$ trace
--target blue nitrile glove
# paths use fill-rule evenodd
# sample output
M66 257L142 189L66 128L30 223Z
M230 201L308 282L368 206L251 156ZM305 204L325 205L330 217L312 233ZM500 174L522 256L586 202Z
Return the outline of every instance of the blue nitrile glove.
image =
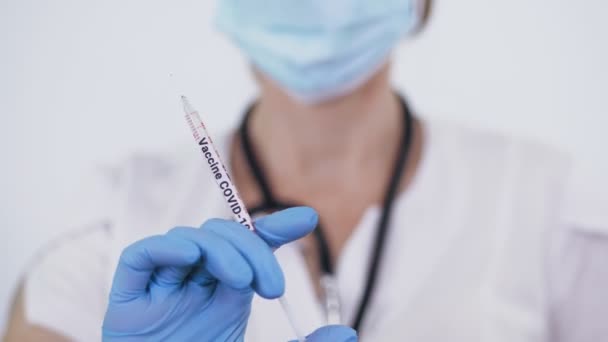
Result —
M306 342L357 342L358 340L356 331L349 327L337 325L332 325L330 326L326 326L316 330L314 333L306 337ZM297 342L296 340L291 342Z
M201 228L176 228L164 235L150 237L133 244L123 251L115 275L103 326L103 340L109 341L243 341L254 291L264 298L277 298L283 294L285 285L283 275L272 249L307 235L316 226L318 218L315 210L305 207L298 207L279 212L256 221L257 234L232 221L213 219L203 224ZM320 342L330 340L311 340Z

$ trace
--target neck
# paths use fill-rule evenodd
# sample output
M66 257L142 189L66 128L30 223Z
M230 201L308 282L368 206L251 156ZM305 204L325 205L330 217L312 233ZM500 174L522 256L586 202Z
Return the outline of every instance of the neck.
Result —
M265 151L259 155L265 166L281 165L281 174L304 173L308 175L330 171L334 173L360 168L375 162L387 165L386 161L394 159L394 153L401 131L401 117L399 103L390 87L388 65L385 68L358 90L344 97L325 103L310 106L296 102L269 81L260 76L262 95L251 122L251 133L259 151ZM268 170L272 178L272 170Z

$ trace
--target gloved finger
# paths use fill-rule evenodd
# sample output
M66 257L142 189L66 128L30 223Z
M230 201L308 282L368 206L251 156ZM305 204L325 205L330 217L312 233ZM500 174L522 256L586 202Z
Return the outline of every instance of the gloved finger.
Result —
M251 231L246 229L241 225L233 221L215 220L209 220L203 225L201 230L215 234L234 246L250 265L254 275L253 279L252 288L261 296L265 298L276 298L283 294L285 288L283 273L271 249L261 238Z
M270 246L276 249L282 245L304 237L315 229L318 223L318 216L315 210L309 207L294 207L274 213L256 220L254 224L257 234Z
M202 262L197 266L195 267L189 276L190 281L195 283L201 286L206 286L217 281L217 278L208 271L204 262Z
M112 295L131 296L136 296L146 292L151 276L155 269L166 266L183 267L195 264L200 259L200 250L194 243L181 239L177 239L166 236L152 236L134 243L123 250L114 277L112 288Z
M308 336L307 335L306 342L354 342L358 341L358 337L356 331L349 327L340 325L332 325L328 326L325 326L316 330L315 332Z
M184 280L191 272L194 268L190 266L186 267L165 266L167 267L162 267L153 272L151 279L151 282L159 286L164 287L173 287L181 284Z
M195 280L199 278L199 273L206 271L218 280L235 289L242 289L250 286L254 277L254 273L250 265L239 251L231 243L211 232L204 229L188 228L175 228L168 233L168 235L190 241L198 246L201 252L201 256L203 260L202 267L193 275ZM218 218L218 224L224 225L235 222L220 220ZM237 224L241 230L248 231L241 226ZM207 277L204 277L203 281L207 281Z

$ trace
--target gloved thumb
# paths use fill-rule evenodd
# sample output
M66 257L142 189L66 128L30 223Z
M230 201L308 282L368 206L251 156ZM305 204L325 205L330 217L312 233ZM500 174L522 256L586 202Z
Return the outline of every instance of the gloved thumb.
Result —
M358 342L358 337L356 331L351 328L346 326L336 325L330 325L318 329L313 333L306 338L306 342Z
M318 216L315 210L309 207L295 207L284 210L275 213L261 218L253 222L257 233L271 248L277 248L284 244L297 240L305 236L314 230L318 222Z

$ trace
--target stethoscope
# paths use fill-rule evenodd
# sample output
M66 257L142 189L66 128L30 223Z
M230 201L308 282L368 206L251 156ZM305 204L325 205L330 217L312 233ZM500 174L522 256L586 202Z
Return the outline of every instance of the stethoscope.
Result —
M390 220L391 212L412 144L413 130L413 118L408 105L403 97L399 96L403 117L402 135L392 174L389 181L384 195L382 211L374 239L370 263L367 268L367 278L363 294L361 298L351 327L359 331L376 286L382 255ZM271 189L262 167L257 158L249 133L249 122L253 111L255 107L255 103L247 109L239 130L240 139L244 153L254 178L262 194L262 203L250 209L250 214L254 216L263 213L267 213L292 207L297 205L276 198ZM341 312L340 302L334 267L331 262L329 247L320 222L314 232L319 255L320 267L322 273L320 284L323 291L324 305L328 324L341 324Z

